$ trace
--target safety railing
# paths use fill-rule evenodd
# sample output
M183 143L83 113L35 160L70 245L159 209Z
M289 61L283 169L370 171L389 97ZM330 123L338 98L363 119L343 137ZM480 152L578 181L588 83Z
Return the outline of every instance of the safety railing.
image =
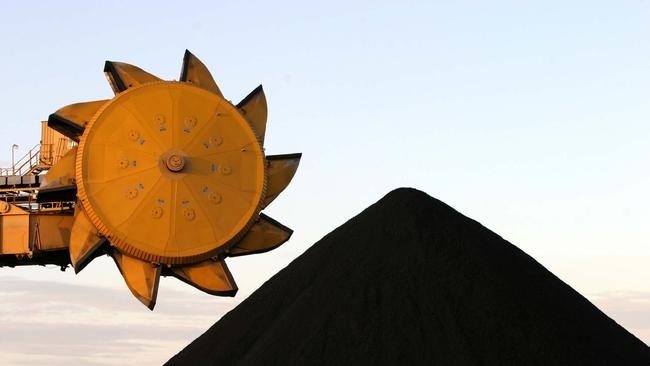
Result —
M37 144L32 148L23 156L15 162L12 167L0 168L0 176L23 176L29 174L37 174L42 171L48 169L55 164L71 149L76 146L76 142L64 137L57 140L52 143L47 143Z
M0 168L0 176L22 176L33 172L35 168L39 166L41 162L40 159L40 144L38 144L30 149L26 154L16 161L14 163L12 167L6 168Z

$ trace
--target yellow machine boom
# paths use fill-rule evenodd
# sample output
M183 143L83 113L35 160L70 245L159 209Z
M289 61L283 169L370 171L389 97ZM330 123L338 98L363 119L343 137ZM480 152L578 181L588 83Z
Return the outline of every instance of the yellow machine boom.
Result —
M59 156L49 164L37 159L41 167L15 175L15 168L0 179L0 210L0 266L57 264L64 269L70 263L78 273L97 256L106 254L112 257L132 293L150 309L154 308L160 276L173 276L209 294L233 296L238 289L224 261L228 257L261 253L275 248L288 240L293 231L260 212L284 190L296 172L302 154L266 156L264 150L267 110L266 99L261 85L235 106L227 101L204 64L190 52L186 51L179 81L164 81L133 65L107 61L104 71L115 94L111 99L71 104L50 115L43 135L57 135L65 148ZM38 157L46 155L42 144Z

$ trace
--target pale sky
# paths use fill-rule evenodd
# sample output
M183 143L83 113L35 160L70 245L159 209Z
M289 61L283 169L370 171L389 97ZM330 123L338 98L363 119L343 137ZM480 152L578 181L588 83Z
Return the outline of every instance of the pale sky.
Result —
M0 268L0 353L7 365L25 365L47 360L48 364L122 365L126 359L156 365L168 359L317 240L397 186L412 186L427 192L488 227L528 253L646 343L650 343L650 119L650 3L646 1L545 1L443 1L273 2L215 1L206 2L64 1L49 2L3 1L0 5L0 86L2 122L0 165L8 165L12 143L20 145L19 155L39 141L40 121L63 105L113 96L102 72L105 59L135 64L165 79L178 79L184 49L189 49L209 67L227 98L236 103L261 82L270 106L265 148L269 154L303 152L302 164L291 186L264 212L295 230L292 240L273 252L228 261L241 292L233 299L213 298L170 278L162 279L156 310L152 313L131 295L111 260L99 258L78 275L53 268Z

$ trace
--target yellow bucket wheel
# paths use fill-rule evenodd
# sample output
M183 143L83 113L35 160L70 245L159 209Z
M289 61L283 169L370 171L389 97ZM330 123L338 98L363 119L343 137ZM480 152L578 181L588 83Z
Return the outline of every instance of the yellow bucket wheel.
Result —
M104 71L115 94L113 99L74 104L64 107L49 117L48 125L78 142L78 147L70 152L75 157L64 159L73 171L77 193L69 250L72 266L78 272L97 256L107 253L112 257L133 294L151 310L155 305L160 276L171 275L207 293L234 297L237 287L225 263L225 258L269 251L287 241L292 233L290 229L260 212L291 182L302 154L266 156L263 148L267 114L266 99L261 85L235 106L225 99L205 65L190 52L186 51L179 81L164 81L133 65L107 61Z

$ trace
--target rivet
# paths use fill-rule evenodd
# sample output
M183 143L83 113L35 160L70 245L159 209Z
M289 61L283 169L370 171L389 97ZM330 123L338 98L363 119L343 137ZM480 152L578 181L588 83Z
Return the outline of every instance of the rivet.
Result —
M133 130L129 132L129 137L132 141L136 141L139 140L140 136L140 135L137 131Z
M210 137L209 142L211 145L220 146L223 142L223 137L219 136L215 136L217 137Z
M151 213L152 217L157 219L162 217L163 211L162 207L159 206L152 208Z
M222 196L219 194L215 192L211 192L208 196L208 200L213 204L217 204L221 203L222 199Z
M189 116L184 119L184 125L188 128L192 128L196 127L197 123L197 118L192 116Z
M134 188L130 188L126 193L126 197L129 199L133 199L137 197L138 195L138 190Z
M129 163L128 159L124 158L121 158L118 163L119 167L124 169L128 167L129 165Z
M194 209L190 208L185 208L183 211L183 215L187 221L191 221L194 220L195 216L195 212Z
M166 120L164 115L157 115L154 120L158 124L159 128L159 131L162 132L166 131L166 127L165 126Z

